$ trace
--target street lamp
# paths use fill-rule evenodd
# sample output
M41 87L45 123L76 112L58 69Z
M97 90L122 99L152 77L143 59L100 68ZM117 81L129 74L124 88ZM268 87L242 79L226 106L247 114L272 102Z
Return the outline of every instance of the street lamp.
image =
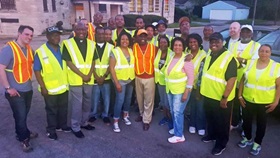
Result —
M254 3L254 10L253 15L252 26L254 26L255 21L255 17L257 4L257 0L255 0Z

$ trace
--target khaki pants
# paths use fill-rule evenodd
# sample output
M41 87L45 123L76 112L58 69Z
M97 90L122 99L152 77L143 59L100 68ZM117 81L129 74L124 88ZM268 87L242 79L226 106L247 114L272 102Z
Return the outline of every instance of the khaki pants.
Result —
M144 117L143 118L143 122L146 123L150 123L152 119L152 114L154 106L155 85L154 78L143 79L138 77L136 77L135 80L135 84L137 100L139 108L140 116Z

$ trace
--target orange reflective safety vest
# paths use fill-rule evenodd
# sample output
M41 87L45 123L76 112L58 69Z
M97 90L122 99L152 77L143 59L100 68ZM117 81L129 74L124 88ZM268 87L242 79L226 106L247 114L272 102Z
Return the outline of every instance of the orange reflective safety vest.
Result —
M145 52L142 52L142 51L138 43L135 43L133 47L133 51L135 59L135 64L134 69L135 67L135 72L138 76L139 75L146 73L150 75L154 73L154 67L155 51L155 47L154 45L149 43L146 48Z
M27 55L25 56L19 45L15 42L13 41L6 43L12 48L14 60L13 69L6 69L7 72L12 72L17 83L24 83L28 81L30 79L31 81L32 77L32 73L33 55L30 45L26 45L27 51Z
M88 39L95 41L95 29L92 23L88 23Z

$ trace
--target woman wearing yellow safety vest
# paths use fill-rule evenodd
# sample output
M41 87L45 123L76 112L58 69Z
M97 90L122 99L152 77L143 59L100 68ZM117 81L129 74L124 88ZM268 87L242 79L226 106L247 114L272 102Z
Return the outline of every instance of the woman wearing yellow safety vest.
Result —
M185 62L186 54L182 52L184 51L186 47L183 39L179 37L175 37L171 43L171 47L174 53L168 63L164 73L165 77L166 85L166 91L170 107L170 111L172 116L174 128L168 131L171 134L175 136L168 138L169 143L175 143L184 142L185 138L183 134L184 124L184 110L188 101L193 84L194 78L194 67L192 62Z
M280 81L279 64L274 61L270 59L271 53L271 46L266 44L265 44L260 47L258 52L259 56L259 59L248 62L244 71L244 74L240 82L238 95L241 106L242 104L243 129L246 136L238 144L239 147L244 148L248 145L253 145L250 153L254 155L258 155L261 149L262 140L265 134L266 127L267 121L267 113L272 112L279 103L280 93ZM256 123L257 125L256 136L253 142L252 137L252 123L254 114L256 117Z
M133 81L135 77L134 68L134 58L133 53L130 47L132 44L132 40L130 35L124 31L118 36L117 41L117 46L116 48L112 50L112 52L110 56L110 60L109 65L110 69L111 77L114 83L116 91L116 96L114 110L114 118L113 131L116 132L120 132L120 129L118 124L122 108L123 110L123 120L126 125L131 125L131 123L129 119L129 108L131 103L131 99L133 90L132 80Z
M194 65L194 86L189 99L188 106L190 106L190 115L189 132L192 133L196 133L196 129L198 132L198 134L202 136L205 135L205 127L206 123L205 118L205 112L203 106L203 99L201 95L200 94L200 86L201 85L197 86L198 77L199 75L200 65L203 64L206 56L206 53L203 48L202 43L203 41L200 35L196 33L193 33L188 36L187 43L188 47L187 52L187 54L192 54L193 58L192 57L192 62Z
M170 59L170 55L174 53L171 51L173 50L169 49L169 41L168 37L164 36L162 36L159 40L159 49L155 58L154 62L155 82L157 86L160 99L160 106L163 107L164 118L160 120L159 125L163 125L167 123L168 123L169 130L173 128L173 123L169 108L166 90L165 81L164 71L168 62Z

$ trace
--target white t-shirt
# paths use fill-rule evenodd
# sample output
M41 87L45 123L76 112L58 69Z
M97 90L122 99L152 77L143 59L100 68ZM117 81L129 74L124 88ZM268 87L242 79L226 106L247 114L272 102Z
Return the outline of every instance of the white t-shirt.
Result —
M230 50L230 47L232 43L237 42L239 38L235 39L230 38L228 45L228 50Z

